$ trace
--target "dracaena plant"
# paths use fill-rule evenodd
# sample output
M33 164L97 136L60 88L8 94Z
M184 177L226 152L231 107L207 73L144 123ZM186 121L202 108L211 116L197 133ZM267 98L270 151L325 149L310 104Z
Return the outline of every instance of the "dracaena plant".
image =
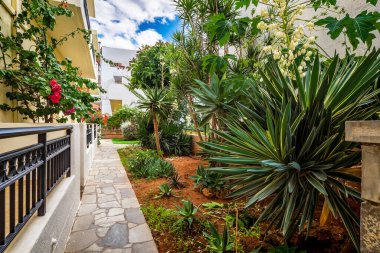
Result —
M209 160L223 165L211 169L225 175L225 179L230 180L233 192L231 198L247 198L246 208L267 199L268 205L257 221L270 220L269 229L274 226L281 229L287 239L297 230L309 232L316 214L316 210L323 204L320 222L324 223L329 213L342 221L357 250L359 244L357 236L359 227L359 219L350 206L348 199L360 201L360 192L352 185L360 183L360 178L354 175L351 167L360 162L360 152L354 151L355 144L344 141L345 122L352 120L366 120L376 117L380 103L377 97L380 91L376 84L380 74L380 51L375 51L364 57L347 57L341 60L336 56L329 62L321 63L317 56L311 67L306 70L304 78L295 70L295 80L283 75L276 62L272 61L262 70L260 80L252 81L253 90L246 95L251 99L250 103L241 104L237 103L235 109L231 109L228 117L223 120L227 131L214 131L222 140L202 143L205 152L210 155Z
M168 90L164 88L162 89L157 87L151 88L147 86L143 91L143 94L141 94L135 90L130 91L139 99L138 104L138 108L145 110L149 112L153 119L155 140L156 144L156 148L158 153L162 153L160 142L159 133L159 119L165 119L169 113L170 109L172 108L173 102L172 98Z

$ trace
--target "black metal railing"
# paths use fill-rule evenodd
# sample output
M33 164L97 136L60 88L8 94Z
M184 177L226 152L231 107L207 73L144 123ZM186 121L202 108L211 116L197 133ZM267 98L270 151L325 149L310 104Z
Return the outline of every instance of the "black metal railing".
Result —
M87 124L87 128L86 132L87 138L87 147L88 149L91 143L92 145L92 126L91 124Z
M23 136L38 135L38 142L30 146L0 154L0 252L4 252L6 248L21 230L36 211L40 217L46 214L46 196L65 175L70 177L70 138L72 126L63 126L48 127L16 128L0 128L0 139L5 139ZM52 132L61 131L66 130L66 136L56 139L47 141L47 133Z
M97 124L94 124L94 141L97 137L98 129Z

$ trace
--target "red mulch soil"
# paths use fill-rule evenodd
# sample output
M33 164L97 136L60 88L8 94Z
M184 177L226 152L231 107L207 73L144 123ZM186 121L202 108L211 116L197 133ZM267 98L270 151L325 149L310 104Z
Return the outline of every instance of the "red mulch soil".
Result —
M228 203L229 201L215 198L211 199L206 197L200 192L194 189L194 182L189 177L196 174L196 168L200 165L207 165L207 163L198 157L175 157L165 159L171 162L187 187L180 189L173 189L173 194L178 197L152 199L157 195L159 186L167 181L167 179L158 179L154 180L140 179L133 179L129 173L133 188L141 205L147 205L164 206L165 208L176 209L176 206L182 206L182 199L188 199L196 206L213 201L221 203ZM326 225L322 227L318 226L319 222L317 218L307 240L305 240L305 234L296 235L291 238L288 244L296 246L300 249L305 250L309 253L317 253L321 252L326 253L345 253L356 252L341 222L330 218ZM159 252L166 253L199 252L205 252L204 247L201 243L205 242L200 233L197 233L197 227L194 233L186 236L183 239L186 249L179 251L176 245L173 241L179 239L173 239L170 233L165 234L159 233L153 231L153 236L158 246ZM265 252L272 247L286 244L286 243L280 231L271 229L266 236L264 232L269 223L260 223L261 234L259 238L253 237L247 237L239 238L239 242L243 247L245 252L250 252L258 246L262 246L262 251ZM259 216L265 206L265 202L254 206L249 211L250 215L255 218ZM360 206L354 202L352 205L355 211L359 214ZM217 222L218 227L221 228L222 221ZM319 218L320 211L315 217Z

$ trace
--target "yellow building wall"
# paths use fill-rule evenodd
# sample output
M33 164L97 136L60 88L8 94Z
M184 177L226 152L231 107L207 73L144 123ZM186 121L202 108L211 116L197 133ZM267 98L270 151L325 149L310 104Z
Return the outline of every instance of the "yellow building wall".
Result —
M0 22L1 32L6 36L11 35L12 31L12 24L13 20L12 11L14 11L14 7L18 7L18 1L7 0L3 0L0 5ZM0 122L14 122L14 116L12 112L5 112L1 110L0 111ZM0 82L0 104L7 103L7 104L11 103L6 97L7 88L2 84ZM0 68L3 69L4 65L3 61L0 61Z

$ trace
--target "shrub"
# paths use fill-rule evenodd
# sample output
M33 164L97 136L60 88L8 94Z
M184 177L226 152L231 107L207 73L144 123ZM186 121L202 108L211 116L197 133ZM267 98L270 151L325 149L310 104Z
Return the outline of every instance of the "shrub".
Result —
M107 128L111 129L114 128L120 128L122 123L127 121L130 122L136 122L137 116L138 118L141 113L142 112L135 108L131 108L127 106L123 106L115 112L112 116L108 118L107 124Z
M137 124L133 123L127 121L127 122L122 123L120 127L122 132L122 134L125 140L136 140L138 137L138 128Z
M123 164L127 167L128 171L136 178L145 178L152 179L165 177L169 177L173 175L175 170L171 163L164 160L160 158L155 150L143 150L139 148L133 147L129 147L118 151L122 159Z
M190 155L191 153L191 137L184 133L184 126L178 123L176 123L172 120L160 122L160 127L159 131L160 141L161 147L163 152L168 155L179 155L177 156ZM151 118L147 113L138 118L138 129L139 133L138 137L141 141L141 145L146 148L153 149L155 148L155 141L153 123Z
M268 201L266 207L256 222L270 220L269 228L275 226L281 229L287 239L298 229L309 232L315 218L317 208L323 199L325 207L321 213L320 222L325 221L329 213L341 219L355 245L359 250L358 232L359 219L350 206L349 200L360 200L360 193L351 184L360 182L360 178L351 173L350 167L360 162L360 153L354 150L357 144L345 142L344 137L345 122L351 120L364 120L374 118L379 108L379 101L376 97L380 90L374 84L380 73L380 50L361 58L348 58L341 60L337 57L322 65L317 57L303 78L295 71L296 81L283 75L276 62L269 62L266 67L260 74L262 79L253 82L254 91L246 95L252 100L244 105L239 104L229 114L230 119L223 119L228 131L214 131L221 140L202 144L204 150L211 155L210 161L225 164L221 167L212 170L222 173L232 181L234 193L230 197L240 198L248 197L247 207L264 200Z
M222 174L214 171L207 170L202 166L198 166L197 170L196 171L196 175L190 177L195 183L195 184L194 188L198 188L201 190L204 188L215 191L219 191L223 189L225 184L226 183L222 180L223 176Z

